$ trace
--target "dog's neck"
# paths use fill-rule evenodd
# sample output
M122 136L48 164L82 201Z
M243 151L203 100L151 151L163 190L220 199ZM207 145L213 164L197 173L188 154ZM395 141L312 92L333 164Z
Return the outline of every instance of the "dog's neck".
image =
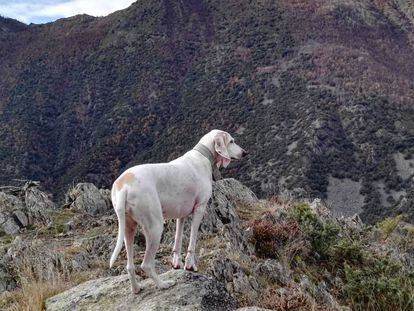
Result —
M211 152L209 148L204 145L204 144L199 143L192 149L195 150L202 154L202 155L208 159L212 167L214 167L215 162L215 158L213 153Z

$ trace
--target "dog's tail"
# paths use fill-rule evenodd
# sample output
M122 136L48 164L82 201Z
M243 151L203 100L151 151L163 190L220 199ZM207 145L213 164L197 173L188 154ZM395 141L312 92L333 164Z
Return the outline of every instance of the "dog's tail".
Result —
M117 196L115 206L115 211L117 215L118 221L118 233L117 242L114 250L110 260L110 267L111 269L116 259L120 252L122 247L125 234L125 215L126 193L126 189L124 189L117 193Z

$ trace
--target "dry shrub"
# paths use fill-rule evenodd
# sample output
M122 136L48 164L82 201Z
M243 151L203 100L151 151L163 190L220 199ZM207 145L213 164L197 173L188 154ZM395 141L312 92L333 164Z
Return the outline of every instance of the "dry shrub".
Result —
M273 310L282 311L302 311L316 310L321 311L328 310L323 305L318 305L314 299L313 299L302 290L298 284L292 282L284 288L277 289L273 287L270 287L265 290L260 300L261 302L260 306L264 308L268 308Z
M307 253L306 240L299 224L293 219L287 218L275 224L265 220L256 220L250 223L253 232L252 243L254 244L257 256L264 258L275 258L284 259L290 262L296 255Z
M292 198L280 195L273 195L269 200L269 202L273 205L275 205L283 207L289 207L292 202Z

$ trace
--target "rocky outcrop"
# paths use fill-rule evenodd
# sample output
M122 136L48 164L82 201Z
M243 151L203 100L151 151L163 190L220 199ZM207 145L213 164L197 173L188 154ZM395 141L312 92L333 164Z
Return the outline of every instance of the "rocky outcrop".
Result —
M16 196L0 192L0 228L4 233L9 234L14 234L18 232L20 228L26 226L28 222L26 214L23 212L24 208L23 202Z
M340 274L326 270L319 251L312 243L314 235L326 243L331 243L318 230L334 226L341 232L335 237L342 241L347 234L354 238L363 237L363 247L369 248L369 254L379 253L412 267L412 243L408 241L413 231L406 223L398 222L393 234L387 233L387 242L395 239L395 248L384 243L382 228L370 232L357 216L353 218L336 218L319 199L297 201L288 196L275 197L268 201L258 200L250 190L234 179L225 179L213 183L213 195L200 229L196 252L198 273L170 270L171 249L174 241L175 221L165 223L164 234L156 259L155 266L162 278L176 281L177 285L165 291L156 290L152 279L142 279L143 274L138 267L145 250L145 241L141 233L137 235L134 243L136 271L143 289L138 295L132 295L125 269L125 250L123 249L113 268L109 269L108 260L114 248L117 231L117 219L114 213L103 214L105 209L99 208L89 213L87 205L100 200L98 193L109 199L108 193L90 186L74 187L80 191L66 207L54 211L51 224L36 232L36 238L27 230L7 245L0 245L0 303L2 291L13 290L17 285L24 286L22 281L66 279L71 281L63 289L92 278L96 279L76 286L49 299L46 304L47 310L233 310L238 306L257 306L239 310L265 310L258 307L282 310L344 310L343 290L345 281ZM331 247L333 259L333 264L351 251L358 257L358 245L338 244ZM8 201L15 203L16 211L27 209L24 200L18 201L14 194L9 193ZM186 221L182 253L184 257L190 234L190 220ZM405 246L404 253L396 246L403 242ZM346 253L335 254L345 246ZM268 247L266 252L261 251L261 247ZM309 229L308 223L314 224Z
M227 179L223 179L213 183L213 193L211 201L204 217L200 228L201 232L216 232L220 230L228 224L235 227L240 221L237 211L237 204L251 205L257 202L258 200L255 194L248 188L238 181L232 178Z
M51 213L55 206L54 204L45 193L39 190L36 184L26 184L25 189L25 202L28 214L29 219L29 223L33 223L48 224L51 219Z
M49 198L47 194L39 190L38 183L32 182L27 182L23 187L3 187L0 191L0 230L7 234L14 234L18 233L20 229L30 224L45 225L50 222L52 212L55 208L54 203Z
M140 293L135 295L131 294L129 281L126 275L103 278L86 282L58 295L55 296L46 301L46 310L50 311L83 310L87 311L98 310L128 310L132 311L171 310L230 310L235 309L236 305L235 301L218 281L211 277L181 270L172 270L161 275L161 279L166 280L174 280L177 284L165 291L157 289L151 279L147 279L140 282L140 284L143 288Z
M111 210L112 206L110 202L110 195L109 191L105 190L99 190L94 184L90 183L79 183L71 190L67 194L66 203L72 207L76 210L80 211L84 211L89 214L96 215L105 213Z

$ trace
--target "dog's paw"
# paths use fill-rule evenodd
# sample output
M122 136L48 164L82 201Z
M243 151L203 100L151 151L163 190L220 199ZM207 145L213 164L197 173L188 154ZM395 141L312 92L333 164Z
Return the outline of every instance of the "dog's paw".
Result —
M132 292L132 294L136 294L140 293L141 289L141 287L137 286L138 287L133 287L131 288Z
M160 289L164 290L169 288L175 285L177 283L174 281L163 281L159 283L157 287Z
M172 265L173 269L182 269L183 267L183 263L178 257L174 256L172 261Z
M184 268L185 270L190 271L197 272L198 270L195 264L189 265L186 264Z
M185 270L197 272L198 271L195 260L194 255L193 253L188 253L186 258L184 268Z

